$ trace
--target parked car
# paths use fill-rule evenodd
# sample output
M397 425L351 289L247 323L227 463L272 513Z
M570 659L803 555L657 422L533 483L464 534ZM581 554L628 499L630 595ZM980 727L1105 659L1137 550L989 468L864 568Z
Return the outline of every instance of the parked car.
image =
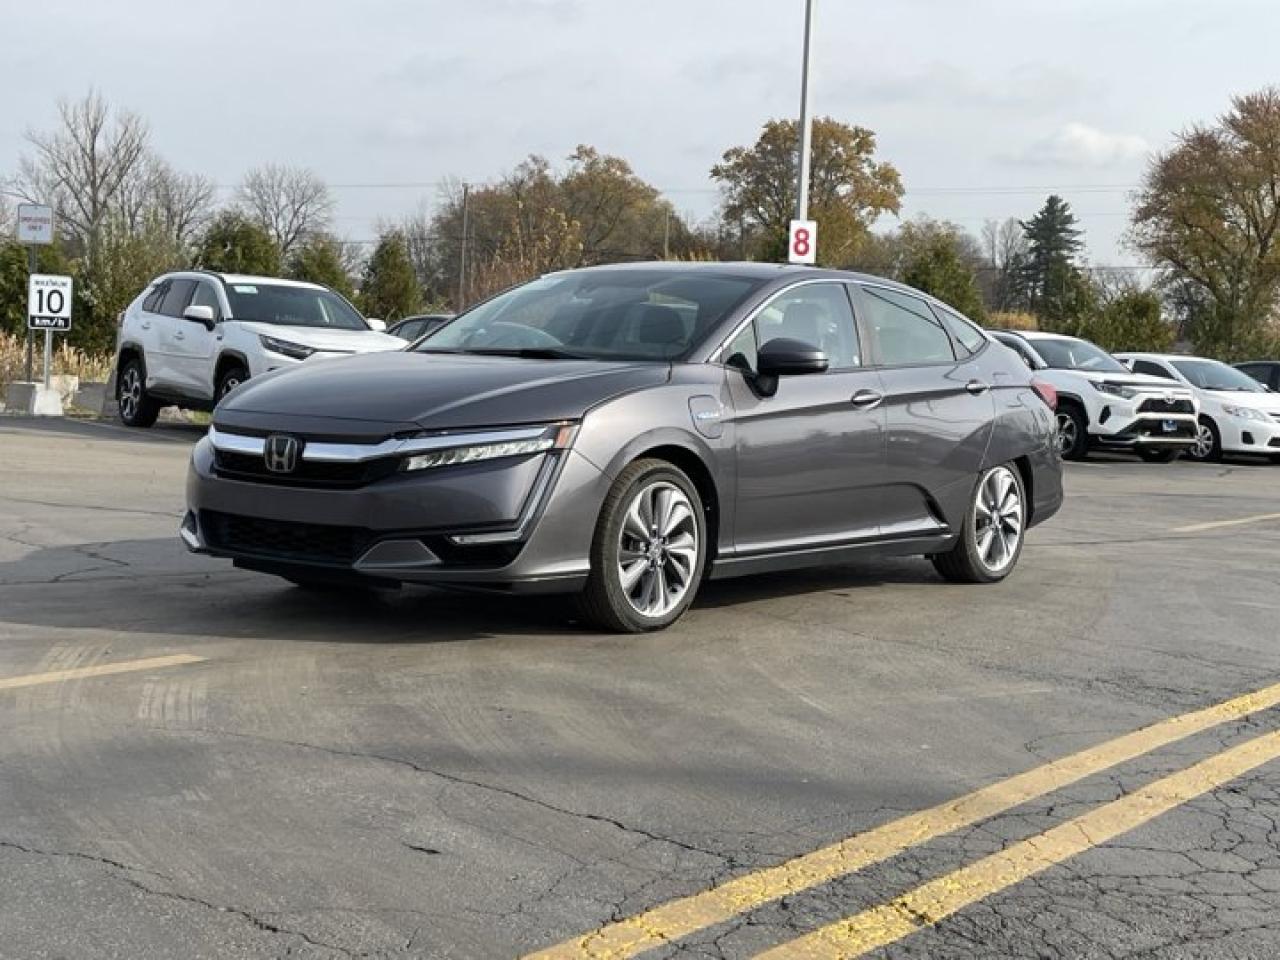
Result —
M283 279L192 271L165 274L155 279L124 311L119 326L115 367L120 420L129 426L150 427L163 406L172 405L198 410L211 410L220 399L249 379L312 358L404 348L404 342L381 331L381 323L366 320L345 298L323 286Z
M1169 462L1196 443L1198 407L1192 390L1163 379L1135 373L1096 345L1082 339L1048 333L1021 331L992 331L994 337L1014 351L1035 374L1052 384L1058 393L1057 417L1059 450L1064 459L1083 460L1092 449L1131 450L1148 462Z
M1280 392L1280 361L1249 361L1235 364L1235 367L1275 392Z
M1053 516L1062 502L1062 466L1054 448L1053 390L958 313L910 288L864 275L776 265L689 263L599 267L547 275L476 306L408 350L280 371L249 381L217 407L210 432L193 449L181 535L189 548L306 585L414 583L577 594L586 619L608 629L631 632L667 627L688 609L702 580L837 562L872 551L928 556L945 579L967 582L997 582L1015 569L1027 529Z
M453 318L453 314L427 314L407 317L400 320L390 326L387 331L390 335L398 337L403 340L412 342L425 335L430 334Z
M1269 392L1264 386L1242 371L1216 360L1189 356L1140 353L1125 353L1116 355L1134 371L1162 378L1191 388L1195 393L1200 407L1197 443L1185 452L1189 458L1204 461L1218 461L1224 453L1266 455L1280 461L1280 395Z

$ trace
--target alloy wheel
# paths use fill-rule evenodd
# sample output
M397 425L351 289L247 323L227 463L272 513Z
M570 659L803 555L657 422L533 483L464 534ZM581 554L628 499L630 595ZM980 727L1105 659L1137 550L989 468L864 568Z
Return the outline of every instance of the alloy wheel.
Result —
M974 516L976 549L979 559L992 573L999 573L1011 564L1017 555L1024 531L1025 522L1024 507L1017 480L1008 467L1000 466L992 469L985 474L979 485Z
M123 373L118 393L118 402L122 416L127 420L131 420L136 414L141 403L142 395L141 379L136 366L129 366Z
M1188 452L1193 459L1202 460L1207 459L1213 451L1214 439L1211 428L1205 422L1199 422L1197 426L1197 432L1195 441Z
M698 525L693 506L685 492L670 482L660 481L641 488L635 495L627 509L617 548L617 571L623 592L632 608L644 617L664 617L681 602L692 587L699 556Z
M1077 440L1077 423L1073 417L1063 412L1059 412L1056 417L1057 425L1056 444L1059 455L1064 455L1074 447Z

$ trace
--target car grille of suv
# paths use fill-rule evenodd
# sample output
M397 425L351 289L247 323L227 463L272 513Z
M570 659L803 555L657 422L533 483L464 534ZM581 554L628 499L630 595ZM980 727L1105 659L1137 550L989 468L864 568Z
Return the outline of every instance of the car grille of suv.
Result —
M279 485L342 488L358 487L392 475L398 467L398 461L391 458L352 463L328 463L300 459L294 472L284 474L268 471L263 456L219 451L215 454L215 469L220 476L230 479Z
M1153 413L1190 414L1194 412L1194 407L1190 399L1181 399L1169 400L1153 398L1145 401L1139 406L1139 412Z
M369 531L353 527L273 520L202 510L199 519L201 531L210 547L235 554L303 562L349 565L354 562L373 540Z

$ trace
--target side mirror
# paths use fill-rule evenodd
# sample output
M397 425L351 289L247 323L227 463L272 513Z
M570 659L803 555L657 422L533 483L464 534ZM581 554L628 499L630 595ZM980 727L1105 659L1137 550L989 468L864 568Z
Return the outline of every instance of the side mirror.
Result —
M760 376L771 377L805 375L827 372L829 366L829 359L823 350L806 342L789 338L776 338L766 342L758 351L757 368Z
M185 308L183 316L188 321L199 323L207 329L212 330L215 323L215 317L213 308L206 305L191 305Z
M366 318L366 322L371 329L377 332L385 332L387 328L386 322L381 319L375 318Z

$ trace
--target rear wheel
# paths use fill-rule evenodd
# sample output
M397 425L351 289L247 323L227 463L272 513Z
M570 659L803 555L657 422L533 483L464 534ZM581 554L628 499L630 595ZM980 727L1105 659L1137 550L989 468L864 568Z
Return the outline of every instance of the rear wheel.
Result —
M938 572L949 581L967 583L989 583L1004 579L1015 567L1022 549L1027 517L1025 490L1020 473L1013 464L1005 464L988 469L979 477L958 543L947 553L934 555L931 559Z
M1056 412L1057 430L1057 449L1062 458L1068 460L1082 460L1087 457L1089 440L1087 419L1083 411L1073 404L1062 404Z
M1146 462L1151 463L1169 463L1175 460L1181 451L1178 449L1152 448L1140 447L1137 451L1140 458Z
M623 470L606 498L597 524L591 552L591 573L579 602L581 614L595 626L612 631L632 633L661 629L675 622L691 605L702 577L707 552L705 515L698 491L686 475L672 464L659 460L639 460Z
M1185 452L1189 459L1200 462L1216 462L1221 460L1222 456L1221 441L1219 431L1212 420L1203 417L1198 421L1196 443Z
M157 420L161 404L147 393L145 366L141 358L130 358L120 367L117 385L117 402L120 420L127 426L141 428L151 427Z

